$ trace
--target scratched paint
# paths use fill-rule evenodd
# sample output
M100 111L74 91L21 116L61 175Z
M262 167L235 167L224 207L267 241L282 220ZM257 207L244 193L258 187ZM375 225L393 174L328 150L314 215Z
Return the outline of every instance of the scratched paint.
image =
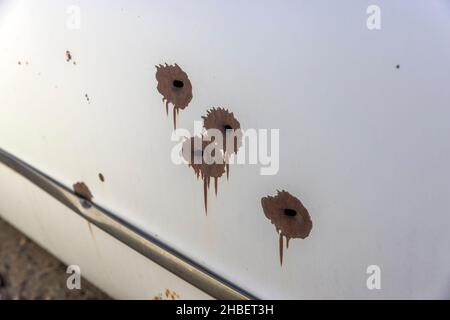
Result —
M179 111L187 108L193 97L192 90L192 85L187 74L176 64L171 65L166 64L164 65L157 65L156 79L158 83L157 89L163 97L163 101L165 104L166 110L166 114L168 114L169 108L169 104L173 104L173 121L174 129L176 129L177 123L177 116L179 115Z
M226 164L227 180L229 177L230 168L229 163L229 159L232 154L237 154L238 150L242 146L242 142L243 136L240 123L235 117L233 113L226 109L222 108L213 108L208 110L206 116L202 116L204 123L204 128L207 130L215 129L220 131L222 135L223 139L221 148L224 152L224 159ZM231 142L231 145L226 145Z
M275 225L276 230L279 235L279 246L280 264L283 265L283 258L284 236L286 239L286 249L289 249L289 241L296 238L303 239L307 238L309 235L313 226L312 221L307 209L303 205L301 201L286 191L278 191L277 195L273 197L272 196L262 197L261 202L265 216Z
M198 179L202 179L203 183L204 199L205 212L207 215L208 207L208 191L210 188L210 184L211 178L214 179L214 184L215 194L217 197L218 187L218 180L225 172L225 163L221 157L219 162L215 160L215 151L214 149L210 155L209 152L205 153L205 149L212 144L214 144L214 142L204 140L202 137L193 137L184 141L182 148L182 155L189 165L194 171ZM217 156L222 157L222 154Z

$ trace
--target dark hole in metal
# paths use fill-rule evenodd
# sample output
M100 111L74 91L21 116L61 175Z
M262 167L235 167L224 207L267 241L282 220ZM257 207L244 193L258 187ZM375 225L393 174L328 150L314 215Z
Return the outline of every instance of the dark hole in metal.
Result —
M224 127L225 131L232 130L234 129L229 125L225 125Z
M295 210L291 209L284 209L284 214L287 216L294 217L298 214L297 213Z
M173 82L173 86L176 88L183 88L184 86L184 85L183 81L179 80L174 80Z
M80 201L83 208L88 209L89 209L93 206L92 205L88 200L82 199Z

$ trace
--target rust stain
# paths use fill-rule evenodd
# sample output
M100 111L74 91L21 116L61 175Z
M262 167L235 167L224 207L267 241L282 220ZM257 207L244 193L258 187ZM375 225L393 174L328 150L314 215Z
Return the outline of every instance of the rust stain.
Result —
M289 240L298 238L303 239L308 237L313 226L312 221L307 209L305 208L300 200L293 196L288 191L279 191L275 197L269 196L261 198L261 202L265 216L274 224L279 235L280 264L282 265L283 261L283 256L284 236L286 239L286 248L289 249Z
M69 62L72 60L72 55L70 51L68 49L66 52L66 61Z
M176 292L169 289L166 289L165 294L166 298L172 300L176 300L180 298L180 297Z
M210 185L211 178L214 179L215 194L217 195L218 187L218 180L225 172L225 163L221 154L216 157L221 161L216 161L215 150L213 150L210 155L209 152L205 153L205 149L215 142L213 142L204 140L203 137L193 137L184 141L182 148L182 155L189 165L194 171L198 179L202 178L203 182L204 200L205 212L207 215L208 205L208 192Z
M237 154L238 150L242 145L243 136L240 123L235 117L233 113L226 109L222 108L213 108L208 110L206 116L202 117L204 121L204 129L209 130L214 129L219 130L222 135L223 139L221 148L224 152L224 159L226 164L227 180L229 177L230 168L229 165L229 157L233 154ZM231 142L231 146L226 144Z
M76 195L82 198L91 202L92 202L93 196L86 184L83 182L78 182L73 185L73 188Z
M181 108L182 111L187 107L193 98L192 91L192 85L187 75L177 64L169 65L167 63L164 65L160 65L156 66L157 71L156 73L156 77L158 84L157 89L163 97L163 101L165 104L167 115L169 108L169 104L173 104L173 121L174 129L176 129L177 117Z
M163 299L162 294L160 294L158 295L153 297L153 300L162 300Z

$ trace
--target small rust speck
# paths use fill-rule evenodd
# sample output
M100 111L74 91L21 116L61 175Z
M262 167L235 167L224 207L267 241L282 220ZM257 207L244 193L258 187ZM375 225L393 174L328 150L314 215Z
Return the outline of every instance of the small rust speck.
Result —
M66 52L66 61L69 62L72 60L72 56L70 51L68 49Z
M280 264L282 265L283 261L283 237L286 237L286 247L289 248L289 240L298 238L303 239L308 237L311 231L313 225L307 209L303 205L301 201L286 191L279 191L275 197L269 196L262 198L261 202L265 216L274 224L279 235Z
M180 298L180 297L176 292L169 289L166 289L165 294L166 298L172 300L176 300Z
M167 63L164 65L160 65L156 66L157 71L156 74L156 79L158 83L157 88L158 92L163 96L163 102L165 102L166 112L168 115L169 106L170 102L173 106L173 119L174 129L176 129L176 118L180 110L184 110L189 104L193 98L192 91L192 85L187 75L177 64L169 65Z
M76 195L82 198L91 202L92 202L93 195L92 194L87 186L84 182L78 182L73 185L73 189Z

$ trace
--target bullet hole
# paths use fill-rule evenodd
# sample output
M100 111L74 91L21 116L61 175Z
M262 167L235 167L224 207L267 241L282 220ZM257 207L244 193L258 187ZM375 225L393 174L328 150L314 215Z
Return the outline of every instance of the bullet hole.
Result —
M18 61L18 65L22 65L21 61Z
M176 88L183 88L184 86L184 85L183 81L178 80L174 80L173 82L173 86Z
M102 173L98 173L100 174L98 175L101 182L105 182L105 179Z
M291 217L295 217L297 214L297 212L295 210L291 209L284 209L284 214L287 216Z
M238 150L242 146L242 142L243 136L240 123L235 117L233 113L226 109L222 108L213 108L208 110L206 116L203 116L205 130L215 129L220 131L222 135L223 141L222 140L223 145L221 147L225 154L224 159L226 164L227 180L229 177L230 168L229 165L229 159L232 154L237 154Z
M67 50L66 53L66 61L69 62L72 60L72 56L70 51Z
M396 65L396 69L400 69L400 65Z
M82 182L78 182L73 185L73 189L76 195L81 198L81 203L84 208L89 208L92 206L91 201L92 203L93 196L86 184Z
M286 248L289 249L289 241L296 238L303 239L307 238L311 231L313 225L307 209L303 205L300 200L293 196L288 191L278 191L277 195L273 197L272 196L262 197L261 202L265 216L275 225L276 230L279 235L279 247L280 263L282 266L283 260L283 248L284 236L286 239Z
M160 65L156 66L157 71L156 74L156 79L158 83L157 88L158 92L163 96L163 101L165 104L167 115L169 108L169 104L173 104L173 121L174 129L176 129L177 117L180 110L184 110L189 104L193 98L192 91L192 85L187 75L177 64L173 65L168 65L167 63L164 65Z
M215 143L204 140L203 137L193 137L184 141L182 148L182 155L189 165L194 171L198 179L203 179L204 202L205 212L207 215L208 207L208 192L210 185L211 178L214 178L214 184L215 194L217 197L218 187L218 180L225 172L225 164L221 153L216 156L215 148L210 152L204 153L205 149Z
M88 94L85 94L85 97L88 103L90 104L90 98Z

